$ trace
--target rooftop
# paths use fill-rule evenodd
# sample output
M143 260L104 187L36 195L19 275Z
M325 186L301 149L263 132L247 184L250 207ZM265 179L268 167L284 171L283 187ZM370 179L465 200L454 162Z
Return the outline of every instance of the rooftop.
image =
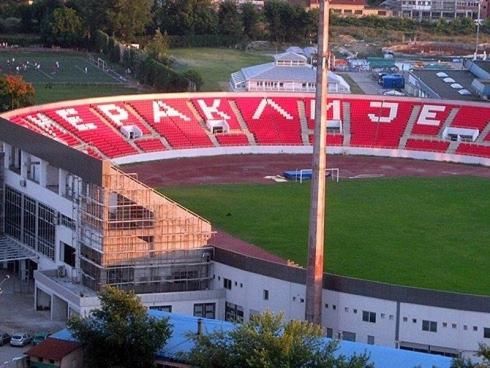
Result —
M471 84L475 77L473 74L468 71L462 70L440 70L414 69L411 73L420 80L443 99L461 100L468 101L480 101L479 97L472 92Z
M415 367L426 368L449 368L451 365L451 359L446 357L385 347L354 342L340 341L338 349L335 354L349 356L356 354L368 353L371 361L378 368L411 368ZM167 343L156 355L162 358L173 359L178 358L180 353L184 353L188 352L192 349L193 345L192 341L188 338L189 333L197 333L197 322L199 318L190 316L151 310L148 313L155 318L168 318L172 326L173 333ZM207 319L202 319L202 330L206 333L210 333L214 331L228 331L234 328L234 323L219 320ZM70 341L75 341L68 330L63 330L52 335L53 337ZM326 344L330 339L326 338L324 340Z
M490 73L490 60L474 60L473 63L485 71L489 73Z
M72 352L76 350L80 347L79 343L72 340L68 340L49 337L49 338L34 346L29 349L26 353L28 356L59 361L64 357Z

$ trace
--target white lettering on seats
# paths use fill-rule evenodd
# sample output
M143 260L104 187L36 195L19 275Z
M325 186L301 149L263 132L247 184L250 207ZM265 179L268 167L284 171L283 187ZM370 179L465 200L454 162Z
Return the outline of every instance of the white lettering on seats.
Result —
M220 105L221 101L220 99L214 99L212 102L211 106L206 105L205 101L201 99L200 99L196 101L200 107L205 115L206 119L211 120L217 120L214 114L218 115L220 117L225 120L228 120L232 118L224 112L219 110L218 109Z
M97 129L97 126L93 123L86 123L82 120L78 114L77 110L73 108L68 108L66 109L56 110L55 113L64 120L72 126L79 131L85 131Z
M153 115L154 123L160 123L161 119L161 118L170 117L178 117L185 121L190 121L192 120L188 117L162 101L153 101Z
M379 116L373 113L368 113L368 117L372 123L391 123L397 116L398 108L399 104L398 103L379 101L370 101L370 107L373 108L385 109L389 109L388 116Z
M99 108L106 116L108 118L117 126L119 127L123 126L123 121L127 120L129 116L128 112L122 108L114 104L105 104L103 105L98 105L97 108Z
M271 99L265 98L263 98L260 102L252 118L255 120L259 120L266 106L268 105L278 112L285 118L288 120L293 120L293 116L290 114L275 102Z
M57 127L53 120L52 120L47 116L41 113L37 113L34 115L28 115L25 119L37 126L48 131L52 135L56 136L55 132L50 130L53 128L59 129L61 132L65 133L64 129L60 127L60 128Z
M341 120L341 107L340 100L333 100L327 104L327 120L328 118L328 113L331 112L331 120ZM310 119L314 121L316 114L315 108L316 110L316 102L313 98L311 101L310 99Z
M423 105L418 118L416 124L434 126L439 126L441 122L440 120L434 119L437 115L438 112L444 112L446 108L446 106L440 105Z

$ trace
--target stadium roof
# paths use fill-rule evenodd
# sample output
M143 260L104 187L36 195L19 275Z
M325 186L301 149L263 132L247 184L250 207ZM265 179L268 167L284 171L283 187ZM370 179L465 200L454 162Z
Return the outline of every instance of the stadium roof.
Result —
M352 356L354 354L360 354L367 353L370 357L370 361L374 364L376 368L411 368L415 367L424 368L449 368L452 362L450 358L441 356L415 352L361 343L344 341L340 341L336 355ZM197 322L199 318L195 317L152 310L151 310L147 313L156 318L168 318L172 326L172 335L165 346L157 353L157 357L165 359L178 360L181 353L189 352L193 348L193 343L188 336L193 333L197 333ZM229 331L235 327L233 323L220 320L208 319L202 318L202 331L205 333L211 333L215 331ZM71 341L76 341L66 329L52 335L53 338ZM325 338L325 344L331 339Z
M481 99L471 91L471 84L475 77L473 74L468 71L462 70L437 70L415 69L410 73L414 76L423 84L440 97L438 98L446 99L470 101L478 101ZM470 94L465 94L462 90L466 90Z

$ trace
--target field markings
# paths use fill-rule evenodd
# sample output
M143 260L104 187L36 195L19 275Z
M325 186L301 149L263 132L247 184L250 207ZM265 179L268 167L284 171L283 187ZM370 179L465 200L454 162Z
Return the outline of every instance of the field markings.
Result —
M36 70L50 79L53 79L51 80L55 79L55 78L51 76L42 70L40 69L36 69Z

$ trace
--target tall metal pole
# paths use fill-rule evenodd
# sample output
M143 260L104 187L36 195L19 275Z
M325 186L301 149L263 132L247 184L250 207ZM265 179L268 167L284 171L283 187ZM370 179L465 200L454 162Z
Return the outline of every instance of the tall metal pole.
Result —
M326 117L327 95L328 41L329 5L327 0L320 0L318 39L318 53L316 83L316 95L314 141L312 165L311 197L308 244L308 260L307 269L306 292L305 319L317 325L321 325L322 297L323 274L325 207L326 139Z
M475 56L475 60L478 56L479 37L480 30L481 16L481 0L479 0L478 3L478 13L476 23L477 27L476 34Z

